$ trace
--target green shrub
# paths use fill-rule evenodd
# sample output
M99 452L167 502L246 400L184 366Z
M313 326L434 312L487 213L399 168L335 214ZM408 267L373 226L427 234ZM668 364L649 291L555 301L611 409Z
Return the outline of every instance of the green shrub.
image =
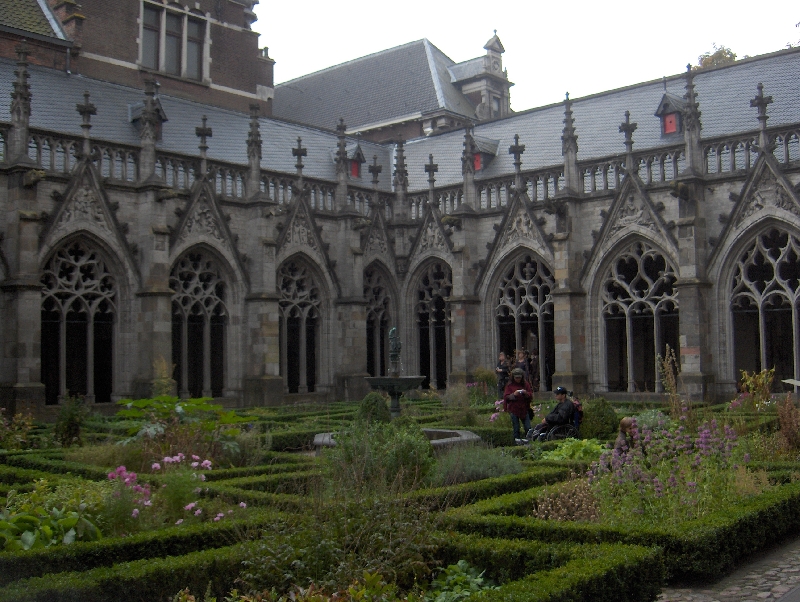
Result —
M334 480L356 490L369 489L376 487L398 485L402 487L414 486L424 480L435 464L431 444L415 422L397 420L387 424L379 422L357 423L336 434L336 447L324 450L326 463Z
M16 450L27 449L30 445L30 434L33 429L33 418L29 415L17 414L7 421L4 415L5 408L0 408L0 449L11 450Z
M424 602L457 602L467 598L474 594L485 590L496 589L493 583L484 577L484 571L479 572L477 568L473 567L465 560L461 559L456 564L452 564L443 569L431 583L429 588L425 593Z
M580 434L582 438L589 439L604 439L612 437L617 433L619 426L619 419L610 403L606 400L601 398L597 400L588 401L583 404L584 414L580 429Z
M597 460L606 447L596 439L567 439L557 442L556 449L541 452L541 460L577 460L588 461Z
M384 395L376 391L372 391L365 396L360 402L357 414L357 420L368 422L382 422L386 423L391 421L391 414Z
M498 449L491 449L486 444L463 446L452 447L438 456L435 469L430 482L435 486L445 486L512 474L516 474L522 471L522 465L519 459L504 454Z
M423 504L397 496L348 497L347 491L339 501L327 504L308 504L303 513L288 517L266 529L245 563L241 578L248 589L260 591L274 588L283 593L293 585L313 583L331 591L345 587L365 571L382 575L390 582L404 588L411 588L415 582L426 580L436 565L436 553L442 537L436 530L436 517Z
M83 443L81 437L81 430L88 416L88 409L82 399L77 397L71 397L62 403L54 429L54 437L59 444L63 447L69 447L73 445L81 446Z

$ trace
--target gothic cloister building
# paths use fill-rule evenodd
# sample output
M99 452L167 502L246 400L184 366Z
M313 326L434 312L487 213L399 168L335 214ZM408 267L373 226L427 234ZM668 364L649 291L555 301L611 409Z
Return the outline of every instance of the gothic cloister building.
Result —
M213 396L233 405L281 404L307 398L358 398L368 389L363 377L386 372L389 328L398 328L404 371L423 374L434 389L468 381L475 368L493 366L498 352L536 346L540 356L541 383L595 394L660 392L657 359L668 345L678 353L683 388L696 399L730 396L742 371L775 366L777 380L800 377L800 50L787 50L544 107L493 118L485 109L459 116L466 128L427 128L415 139L381 142L350 134L343 120L327 129L273 118L272 78L237 89L214 84L215 38L224 29L247 35L247 26L227 26L222 17L148 0L118 0L139 14L134 58L103 63L137 72L141 85L110 72L92 73L87 38L71 66L43 64L34 57L67 44L38 38L13 39L13 56L0 59L0 176L0 405L46 416L68 395L82 395L98 406L121 398L151 395L154 382L171 375L180 396ZM182 18L184 53L170 76L169 16ZM253 2L228 0L250 25ZM195 63L185 58L193 35L199 42ZM160 59L143 45L159 39Z

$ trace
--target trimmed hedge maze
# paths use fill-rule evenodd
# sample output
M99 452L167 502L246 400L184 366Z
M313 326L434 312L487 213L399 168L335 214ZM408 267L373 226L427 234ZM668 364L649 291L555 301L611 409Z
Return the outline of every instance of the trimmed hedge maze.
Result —
M500 586L471 596L477 601L653 601L667 579L715 579L753 552L788 534L800 532L800 485L793 476L800 473L800 463L780 462L760 465L777 484L773 489L672 529L612 528L601 524L547 521L531 518L532 502L543 487L568 479L573 472L586 470L586 462L524 461L524 472L446 487L420 489L406 495L442 514L443 544L438 552L443 566L465 559ZM355 414L352 404L336 404L322 412L278 412L257 417L262 431L270 437L273 451L264 454L262 465L211 470L206 475L204 496L248 505L239 515L217 522L172 526L131 536L18 552L0 552L0 602L66 601L87 602L123 599L127 602L167 600L186 587L199 594L210 583L219 600L229 592L252 545L246 535L271 528L282 515L303 512L322 477L319 463L310 451L314 434L341 427ZM66 461L61 450L32 452L0 452L0 497L12 490L31 491L33 480L45 478L52 485L67 480L103 481L112 467L99 467ZM508 429L487 425L470 429L495 445L511 442ZM451 427L439 404L432 404L417 417L428 425ZM146 479L157 487L159 475L146 475ZM106 433L117 433L111 425L102 425Z

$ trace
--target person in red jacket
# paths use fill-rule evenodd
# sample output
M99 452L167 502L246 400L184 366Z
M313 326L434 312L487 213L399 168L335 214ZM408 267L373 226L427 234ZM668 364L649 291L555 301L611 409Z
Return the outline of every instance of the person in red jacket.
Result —
M523 432L527 433L531 426L530 418L528 413L532 396L532 389L530 384L525 378L524 370L516 367L512 372L511 380L506 385L504 392L505 411L511 414L515 442L520 441L520 422L522 419L525 429Z

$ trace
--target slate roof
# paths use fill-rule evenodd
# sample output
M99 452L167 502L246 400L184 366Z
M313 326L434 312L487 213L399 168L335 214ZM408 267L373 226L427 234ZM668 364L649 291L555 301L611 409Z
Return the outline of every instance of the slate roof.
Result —
M37 66L29 65L29 82L32 96L31 127L77 136L81 135L81 118L75 108L76 103L82 103L84 90L90 93L90 101L97 106L97 114L92 117L91 137L96 140L138 146L140 141L135 125L131 123L129 107L142 101L145 93L141 90ZM208 159L247 165L246 141L249 129L249 115L161 94L159 100L168 120L162 124L162 140L157 145L157 151L178 153L199 156L199 141L194 132L204 115L208 116L207 125L215 133L208 141ZM260 131L263 143L261 168L294 174L296 159L291 153L299 135L309 154L304 159L304 176L336 181L335 166L332 158L338 142L335 133L264 117L260 119ZM0 58L0 122L10 123L10 107L15 62ZM357 142L370 163L374 154L384 167L380 187L388 189L390 185L389 153L391 148L351 137L348 142ZM368 173L361 184L371 187L371 177Z
M797 83L800 79L800 49L792 49L746 59L724 67L697 72L694 79L702 126L701 136L705 139L756 130L759 126L756 109L750 107L749 101L756 96L758 82L764 83L764 95L772 95L774 102L768 106L768 127L800 123L800 97ZM637 122L638 128L633 134L634 152L674 144L676 138L662 139L660 120L654 115L664 94L664 82L660 79L573 100L572 105L579 148L578 161L624 153L624 137L618 129L626 110L631 111L631 122ZM506 154L517 133L526 150L522 157L522 170L528 170L563 163L561 139L565 107L560 103L517 113L509 117L476 124L474 136L500 141L498 155L475 176L479 180L514 173L513 156ZM409 176L409 190L426 190L428 185L424 167L431 153L438 164L437 187L462 182L461 161L464 132L460 130L406 142L405 154ZM667 92L680 98L685 92L685 76L681 74L666 78Z
M729 66L697 72L694 81L700 107L703 139L754 131L758 128L757 111L748 104L755 97L757 84L764 83L764 93L775 99L768 107L769 127L800 123L800 97L797 93L797 83L800 79L800 49L792 49L742 60ZM92 119L92 138L138 146L139 138L129 116L129 106L141 102L144 91L39 67L29 66L32 101L31 127L79 136L81 119L75 108L87 89L99 111ZM660 121L654 114L665 92L662 79L573 100L573 109L579 150L578 161L622 154L624 137L618 130L627 109L639 127L633 134L634 152L676 144L674 135L662 139ZM476 176L478 180L513 174L513 157L506 152L517 133L527 150L522 156L523 171L562 164L561 145L564 111L561 103L514 114L509 117L476 124L475 138L497 146L497 154ZM209 142L208 158L247 165L246 144L249 121L248 115L163 95L159 97L168 121L163 124L163 141L157 146L160 150L197 156L199 152L195 129L205 114L215 134ZM274 119L261 118L262 168L294 174L295 159L290 152L300 135L307 150L305 175L335 181L334 157L337 141L336 133ZM407 141L405 151L411 191L427 189L427 175L423 169L431 153L438 166L437 187L462 182L461 162L463 130ZM374 154L382 166L381 189L388 189L393 167L394 147L348 137L348 148L357 141L370 165ZM14 61L0 58L0 122L9 123ZM666 92L679 98L684 95L685 77L681 74L666 78ZM369 185L370 177L365 169L362 184Z
M422 39L344 63L277 85L273 102L273 113L276 117L326 128L333 128L341 116L349 129L420 115L443 109L474 118L474 107L451 82L451 75L448 69L454 62L426 39Z
M60 25L51 12L45 0L0 0L0 26L32 33L41 36L64 40L66 39Z

